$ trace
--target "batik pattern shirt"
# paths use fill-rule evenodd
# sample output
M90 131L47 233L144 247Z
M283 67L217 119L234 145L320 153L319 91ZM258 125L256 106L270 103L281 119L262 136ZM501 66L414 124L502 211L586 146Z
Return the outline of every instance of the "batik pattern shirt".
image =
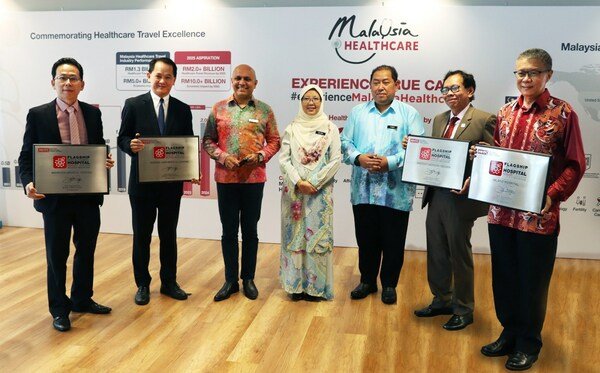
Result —
M403 183L401 177L405 151L402 147L402 139L409 134L416 135L424 135L424 126L422 118L415 108L394 99L391 105L381 114L373 101L359 105L353 108L344 127L341 137L343 159L345 163L353 165L351 181L351 201L352 205L369 204L389 207L397 210L408 211L412 210L413 197L416 189L415 185ZM376 154L387 157L389 171L372 173L361 167L354 165L354 161L357 156L364 153Z
M216 160L215 175L215 181L221 183L264 183L266 179L266 164L277 152L281 146L280 137L274 115L269 105L254 98L243 108L238 105L232 95L227 99L219 102L214 105L208 119L203 137L203 146L210 157ZM226 158L231 155L240 160L246 156L255 153L261 153L265 159L261 163L241 166L232 170L227 169L224 164Z
M577 114L567 102L551 96L547 89L529 108L523 108L523 96L501 108L498 115L498 123L496 127L494 136L495 146L552 155L552 159L550 167L550 182L547 193L553 201L549 212L543 216L537 214L519 211L509 208L491 205L488 215L488 223L497 224L527 232L548 235L558 232L560 202L566 200L575 190L585 171L585 157Z

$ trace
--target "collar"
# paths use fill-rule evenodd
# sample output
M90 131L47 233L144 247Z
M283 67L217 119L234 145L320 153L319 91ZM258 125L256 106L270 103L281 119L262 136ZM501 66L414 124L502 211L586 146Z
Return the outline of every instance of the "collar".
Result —
M228 106L239 106L232 93L227 99ZM247 106L251 106L255 107L256 105L255 100L256 100L252 95L252 97L248 102Z
M150 89L150 94L153 102L155 106L158 106L161 98L157 95L151 90ZM163 98L165 107L166 106L168 106L170 95L171 94L169 94L164 97Z
M450 109L449 114L449 120L453 117L458 117L458 123L460 123L468 110L473 106L470 104L468 104L463 110L456 115L453 115L452 111Z
M549 92L547 88L546 88L542 94L535 100L532 106L532 108L535 104L538 108L542 108L546 107L551 97ZM523 105L524 99L523 95L520 95L517 101L517 105L515 106L520 109Z
M392 113L396 113L398 110L398 102L395 98L388 108L382 112L379 112L373 99L367 103L366 109L370 112L374 110L375 111L381 115L385 115L388 111Z
M79 102L77 99L73 105L69 105L57 97L56 100L56 104L62 112L63 111L68 110L66 109L70 106L71 106L75 108L75 110L79 112L81 110L80 107Z

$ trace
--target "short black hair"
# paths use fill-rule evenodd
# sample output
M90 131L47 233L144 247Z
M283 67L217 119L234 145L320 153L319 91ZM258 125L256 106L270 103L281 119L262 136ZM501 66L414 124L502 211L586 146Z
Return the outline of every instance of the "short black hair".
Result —
M385 65L381 65L377 67L371 72L371 73L369 81L371 81L375 72L383 70L387 70L391 72L392 77L394 81L394 82L398 80L398 74L396 70L393 66Z
M74 66L78 69L79 73L79 78L83 80L83 73L84 73L83 69L81 65L78 61L73 58L69 57L63 57L56 61L53 65L51 71L51 75L53 79L54 79L56 75L56 71L58 67L65 64Z
M476 88L476 83L473 75L462 70L452 70L447 72L443 79L443 82L451 76L454 75L459 75L462 77L463 81L463 86L468 89L469 88L473 88L474 93L475 92ZM472 95L474 96L470 97L470 101L472 101L476 98L474 94Z
M173 74L176 78L177 74L177 67L174 61L167 57L163 57L161 58L155 58L151 60L149 64L149 68L148 72L151 73L154 69L155 65L157 62L161 62L171 66L173 70Z

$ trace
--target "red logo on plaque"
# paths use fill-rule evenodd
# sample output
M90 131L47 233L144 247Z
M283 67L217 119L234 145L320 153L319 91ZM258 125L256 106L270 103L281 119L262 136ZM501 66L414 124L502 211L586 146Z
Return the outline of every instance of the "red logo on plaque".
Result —
M65 156L54 156L53 159L53 168L58 169L62 169L67 168L67 157Z
M154 147L153 150L153 154L155 159L162 159L166 158L166 149L163 145L162 147Z
M431 156L431 148L425 147L421 147L419 157L419 159L426 160L430 160Z
M503 172L503 162L499 161L490 161L489 173L492 175L499 176L501 176Z

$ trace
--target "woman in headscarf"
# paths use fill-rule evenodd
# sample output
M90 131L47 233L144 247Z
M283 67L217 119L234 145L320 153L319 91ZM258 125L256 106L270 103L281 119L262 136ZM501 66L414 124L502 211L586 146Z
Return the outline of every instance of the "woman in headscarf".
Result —
M338 128L331 122L323 111L323 92L317 85L308 85L301 91L300 108L298 114L284 132L280 154L280 166L283 178L283 185L281 205L281 227L282 235L280 269L280 280L284 289L292 300L304 300L315 301L333 298L333 177L339 168L341 160L340 140Z

